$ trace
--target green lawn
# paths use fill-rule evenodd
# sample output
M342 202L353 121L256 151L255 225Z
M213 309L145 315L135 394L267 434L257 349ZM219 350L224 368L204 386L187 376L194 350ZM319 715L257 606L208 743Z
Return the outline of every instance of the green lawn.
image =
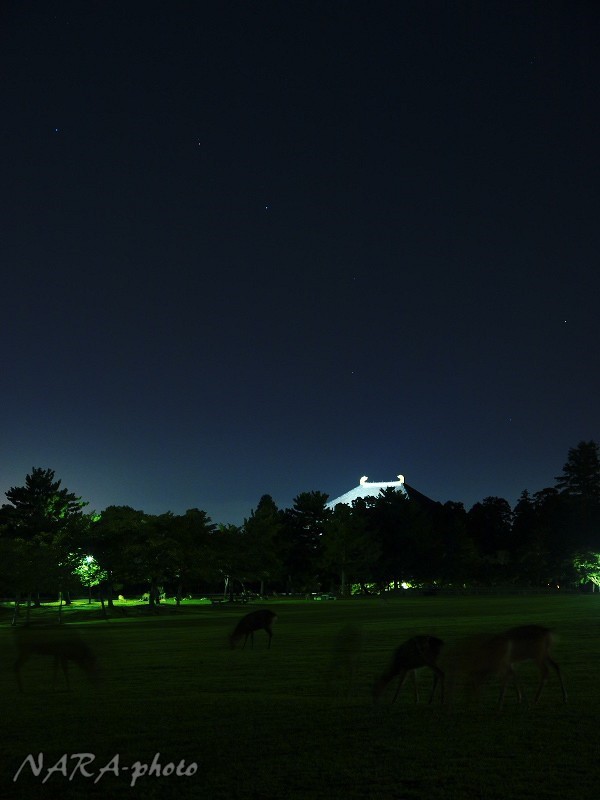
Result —
M263 631L256 634L254 649L228 650L226 639L236 620L254 607L187 606L177 613L86 622L83 612L67 612L65 618L96 651L103 672L97 688L72 666L70 693L59 675L56 691L52 691L51 658L33 657L23 669L24 695L18 695L12 668L14 657L13 632L6 621L0 628L3 739L0 760L0 798L23 797L198 798L209 800L302 798L363 800L468 798L595 798L600 774L600 701L596 675L600 658L600 596L539 596L511 598L444 598L264 603L279 614L270 651ZM417 633L434 633L446 641L448 652L462 637L479 632L493 632L527 622L554 627L559 637L553 654L561 666L570 701L565 707L553 674L537 707L519 706L511 692L501 713L496 710L498 684L487 686L477 706L468 705L460 695L449 706L425 705L432 674L420 672L421 705L415 706L409 682L392 708L390 691L376 708L371 701L370 688L398 643ZM120 776L108 772L96 783L77 774L71 781L56 773L44 784L26 767L15 784L12 778L26 756L43 752L46 769L64 754L93 753L97 760L87 768L96 774L118 754ZM332 683L331 666L335 635L349 622L359 627L363 635L362 653L351 687L343 670ZM193 777L141 777L131 789L131 766L137 761L150 763L157 752L161 765L196 762L199 768ZM526 696L531 698L538 682L535 668L527 663L518 669Z

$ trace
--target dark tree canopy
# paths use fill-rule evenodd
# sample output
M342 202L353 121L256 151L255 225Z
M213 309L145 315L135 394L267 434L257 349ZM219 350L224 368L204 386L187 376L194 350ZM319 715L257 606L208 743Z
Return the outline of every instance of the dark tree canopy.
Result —
M502 585L566 586L594 581L600 548L600 451L595 441L583 441L571 449L555 487L521 495L513 510L503 497L487 496L467 512L461 503L436 503L415 491L407 497L390 486L377 496L355 500L352 506L338 505L333 511L327 507L328 495L318 490L297 494L291 507L280 510L270 495L263 495L242 526L214 525L204 510L190 509L183 515L168 513L153 516L126 506L109 506L99 515L84 515L82 500L62 486L51 469L34 468L22 485L5 492L9 502L0 508L0 584L11 591L34 595L70 589L74 573L82 582L81 561L93 560L95 572L86 587L102 582L102 598L126 584L150 587L150 594L165 585L179 600L190 591L239 591L330 592L370 591L402 586L455 587Z
M568 459L564 466L562 475L556 477L556 486L561 492L593 502L600 502L600 447L593 441L582 441L575 447L568 450Z
M55 480L55 473L52 469L32 468L32 472L26 476L25 485L21 487L13 487L6 492L6 497L12 505L12 509L8 508L9 524L15 534L26 537L46 534L51 535L62 529L70 522L82 516L82 509L86 504L74 494L61 486L61 480Z
M14 592L38 593L53 587L68 589L73 580L73 571L80 551L81 539L89 521L82 510L86 503L65 488L61 488L61 480L55 480L55 472L50 469L34 468L26 477L24 486L12 488L5 493L11 504L3 506L4 531L8 539L3 545L6 556L15 563L6 577Z

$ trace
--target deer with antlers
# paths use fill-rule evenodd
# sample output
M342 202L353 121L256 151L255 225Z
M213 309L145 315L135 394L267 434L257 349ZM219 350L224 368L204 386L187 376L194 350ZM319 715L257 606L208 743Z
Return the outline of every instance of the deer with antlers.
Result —
M419 696L415 670L426 666L433 671L434 677L432 690L429 700L430 704L433 700L438 682L441 686L441 701L444 701L444 673L437 664L444 642L437 637L425 635L421 635L410 638L396 649L389 666L377 681L373 689L374 700L378 700L389 683L398 675L399 679L392 703L394 703L408 674L412 672L415 698L415 702L419 703Z

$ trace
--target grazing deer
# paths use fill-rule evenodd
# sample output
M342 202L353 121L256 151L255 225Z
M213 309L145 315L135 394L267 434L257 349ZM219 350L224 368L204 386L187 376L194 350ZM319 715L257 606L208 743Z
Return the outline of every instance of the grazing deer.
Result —
M426 636L422 635L413 637L402 644L395 650L391 663L375 684L373 691L374 699L379 699L386 687L398 675L399 681L392 703L394 703L409 672L412 674L415 696L415 702L419 703L419 697L416 676L416 670L422 667L428 667L434 672L434 681L429 703L433 701L438 681L441 685L441 701L444 702L444 672L438 667L437 662L443 645L443 641L433 636Z
M522 694L513 665L522 662L530 660L534 661L540 673L539 685L533 702L537 703L548 677L550 665L555 671L559 680L563 697L563 702L567 703L567 694L558 664L550 656L554 636L549 628L536 625L527 625L513 628L480 642L474 654L474 661L468 670L470 687L477 693L482 683L492 674L499 674L501 681L501 690L498 708L502 708L509 679L513 680L519 704L522 700Z
M253 637L254 631L261 630L265 630L269 638L268 648L270 648L273 634L272 629L272 625L277 619L276 614L269 610L264 609L251 612L246 615L239 621L229 638L232 649L244 636L244 641L243 648L245 648L249 636L251 640L251 646L253 649Z
M97 667L95 655L86 643L80 639L76 633L63 631L49 633L45 631L41 636L31 630L20 629L16 633L17 658L14 665L19 691L23 693L23 686L21 676L22 667L33 655L52 656L54 660L53 679L53 690L56 685L56 679L59 662L62 669L67 687L70 691L70 685L68 671L68 662L73 661L90 679L95 680L97 676Z

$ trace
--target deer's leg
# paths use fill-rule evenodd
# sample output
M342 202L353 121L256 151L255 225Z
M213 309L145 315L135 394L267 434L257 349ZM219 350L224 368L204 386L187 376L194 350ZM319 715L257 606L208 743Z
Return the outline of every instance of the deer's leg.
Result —
M273 635L271 630L269 629L271 628L265 628L266 631L268 635L268 649L270 649L272 637Z
M413 687L414 689L415 703L418 704L419 702L419 694L418 689L416 669L412 669L414 670L411 670L412 674Z
M533 703L537 703L541 694L543 688L548 678L549 672L548 665L552 666L558 677L561 687L563 698L563 702L567 703L567 694L562 677L560 669L557 663L548 656L546 656L542 662L537 664L540 670L540 683Z
M521 702L522 697L520 688L516 679L516 675L511 665L508 665L503 676L499 702L499 709L502 709L509 679L512 677L516 691L517 691L518 701Z
M399 680L396 691L392 700L392 704L394 703L406 678L408 674L408 670L402 670L398 673L399 677Z
M563 702L566 703L568 698L567 699L567 694L562 677L561 671L558 664L548 656L547 661L548 664L553 667L558 677L560 683L563 696Z
M522 702L523 696L520 684L517 678L517 674L513 667L511 666L509 671L509 675L512 675L513 682L515 690L517 697L517 702L520 703Z
M549 673L548 665L549 657L545 657L542 661L538 661L538 665L540 672L540 680L536 694L534 699L534 703L537 703L542 692L544 686L547 681ZM564 693L564 686L563 691Z
M438 681L441 685L441 703L444 704L444 682L445 676L442 670L435 665L431 665L431 668L434 674L433 685L431 694L429 700L430 705L433 701Z

